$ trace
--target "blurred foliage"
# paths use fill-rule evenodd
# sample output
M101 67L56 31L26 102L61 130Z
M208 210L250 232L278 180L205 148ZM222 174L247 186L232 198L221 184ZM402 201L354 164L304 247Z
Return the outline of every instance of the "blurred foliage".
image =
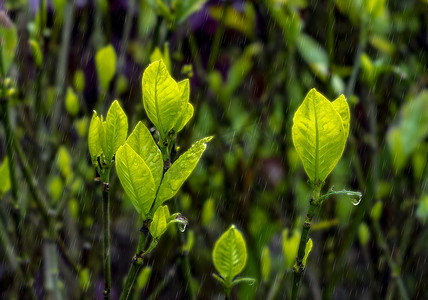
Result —
M172 201L166 203L171 211L180 211L190 222L184 234L172 226L167 229L137 279L135 298L142 297L188 299L187 281L197 293L197 299L218 299L224 291L211 275L215 270L211 257L215 242L234 223L245 238L248 259L242 274L257 280L254 285L241 284L233 288L231 297L235 299L284 299L291 289L293 265L304 214L312 191L291 139L292 117L310 89L315 88L329 99L335 99L343 92L351 109L350 132L342 158L327 180L326 187L361 191L364 197L357 207L341 196L329 198L314 218L311 236L313 247L300 291L301 299L340 299L349 298L394 299L400 297L397 278L402 278L410 299L428 299L427 279L428 153L428 122L426 113L428 102L428 2L424 0L329 0L197 1L183 0L13 1L3 1L0 17L0 37L3 63L1 101L7 98L12 131L25 156L25 165L17 154L6 159L5 105L1 104L0 149L0 220L8 239L0 233L0 299L21 297L16 258L28 271L39 298L53 296L48 275L50 259L57 254L60 285L58 291L67 299L102 299L103 293L101 202L101 189L88 152L88 133L92 110L104 116L112 102L119 99L132 129L140 119L154 133L153 125L145 113L142 100L142 72L152 62L162 58L176 82L188 79L193 116L178 137L178 156L203 136L215 136L192 174ZM110 183L111 203L111 225L112 299L119 294L143 224L113 170ZM9 182L10 161L15 161L19 210L23 218L24 239L20 245L14 221L15 204ZM39 196L45 199L54 221L49 227L29 185L23 165L31 169ZM190 281L181 262L184 258L190 261ZM7 255L11 250L25 249L25 257ZM51 231L57 232L57 239L48 239Z

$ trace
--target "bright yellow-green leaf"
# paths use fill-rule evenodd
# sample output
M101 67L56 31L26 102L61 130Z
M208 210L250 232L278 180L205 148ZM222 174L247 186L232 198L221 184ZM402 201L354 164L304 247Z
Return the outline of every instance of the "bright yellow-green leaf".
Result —
M176 133L182 130L182 129L187 123L193 115L193 106L189 103L188 103L190 95L190 91L189 80L187 79L178 83L178 86L181 94L180 98L182 102L182 106L180 115L173 129L174 129L175 133Z
M50 203L52 204L56 203L59 200L63 193L64 189L64 183L61 177L57 176L54 176L49 179L48 185L48 189L50 197L53 201L55 203Z
M313 243L311 239L310 238L306 244L304 257L302 261L303 266L307 265L306 264L307 259L309 254L310 253L313 246Z
M99 118L97 115L96 111L94 111L93 114L89 128L88 139L88 144L89 150L91 157L92 163L95 163L97 158L102 152L101 143L100 144L99 134L101 123Z
M154 181L156 189L160 184L162 178L163 170L163 163L162 156L161 152L159 148L156 144L150 132L144 124L139 121L134 130L128 138L126 142L130 147L142 158L149 168L152 174Z
M161 205L165 201L173 197L178 191L184 182L188 177L196 166L202 154L206 150L206 145L213 137L206 137L193 144L192 147L179 157L172 165L164 175L162 182L159 189L154 207L154 210Z
M71 116L75 116L78 114L79 110L79 101L76 95L71 87L68 87L67 90L65 100L65 106L67 110L67 111Z
M160 237L166 231L168 224L168 220L170 216L170 214L167 206L160 206L156 211L153 216L153 219L150 226L150 232L153 238L155 239Z
M349 134L350 122L350 112L348 104L344 95L342 93L342 95L332 102L334 109L338 112L342 119L342 123L345 133L345 139L347 139Z
M261 272L263 280L264 281L268 281L270 276L271 265L271 261L269 247L265 246L262 251L261 260Z
M11 64L13 62L15 55L15 49L17 45L18 40L16 27L14 25L7 15L5 11L0 11L2 22L0 25L0 42L2 49L3 70L5 74L7 74Z
M241 272L245 266L247 257L247 253L245 241L240 231L236 229L233 224L217 241L214 248L213 253L213 259L214 265L217 270L224 280L226 284L230 284L233 278Z
M96 68L98 77L101 87L105 90L107 90L112 79L116 71L116 54L113 46L110 44L105 47L97 51L95 58Z
M72 170L72 161L71 156L69 152L65 146L60 146L57 153L57 165L61 173L64 178L68 178L73 173Z
M343 152L346 141L346 136L341 116L335 109L332 103L313 88L307 95L295 114L293 120L292 136L294 145L299 156L302 161L305 170L312 183L317 184L324 181L328 175L333 169L339 160Z
M289 269L292 267L295 261L297 255L300 239L300 233L298 230L294 230L290 236L289 233L289 228L288 230L287 228L283 230L282 235L282 248L285 261L286 268Z
M156 192L153 178L149 168L144 161L128 144L125 144L120 147L116 154L115 163L118 176L121 183L125 191L139 214L141 214L144 219L151 208Z
M10 189L11 185L10 181L9 168L8 157L5 157L1 165L0 166L0 196L5 193Z
M83 117L74 121L74 126L77 133L81 138L85 137L87 135L88 131L89 118L86 116Z
M104 152L107 162L109 162L119 147L125 143L127 135L128 129L128 122L127 117L125 113L120 106L116 99L110 107L106 117L105 138L106 142Z
M180 116L182 105L180 91L176 82L170 75L165 64L160 60L149 65L144 72L142 82L143 101L144 107L149 118L158 130L162 138L165 138L166 136L174 126Z

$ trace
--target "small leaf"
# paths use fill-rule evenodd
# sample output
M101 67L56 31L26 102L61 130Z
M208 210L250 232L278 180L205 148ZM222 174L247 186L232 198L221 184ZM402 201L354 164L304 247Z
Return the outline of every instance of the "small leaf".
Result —
M184 182L192 172L196 166L202 154L206 148L206 143L210 141L213 137L207 137L202 139L197 142L188 150L176 160L164 175L163 179L158 192L156 201L153 209L155 209L161 205L165 201L173 197L178 191Z
M10 19L6 12L2 10L0 13L0 44L2 48L1 55L2 53L3 68L4 76L8 73L10 67L15 57L15 49L17 45L18 41L17 31L15 26Z
M176 123L173 128L175 133L176 133L182 130L182 129L187 123L193 115L193 106L189 103L188 103L190 95L190 91L189 80L187 79L178 83L178 87L180 91L181 95L180 97L182 104L181 112L179 117Z
M300 237L300 232L297 230L293 230L292 234L290 236L289 233L289 228L288 230L287 228L283 230L282 235L282 244L283 256L284 254L286 268L288 269L292 268L293 265L296 259L297 254L299 245Z
M145 266L138 276L136 280L136 289L139 290L143 289L147 284L150 278L152 267L148 266Z
M112 104L107 114L106 123L105 135L106 141L106 148L104 152L107 162L109 162L119 147L125 143L127 135L128 129L128 122L127 117L125 113L120 106L116 99Z
M64 178L67 178L72 175L72 161L71 156L69 152L66 147L62 145L62 146L59 147L57 154L57 160L56 158L57 165L61 173Z
M268 281L270 276L271 266L271 261L269 247L265 246L262 251L261 260L261 272L263 280L264 281Z
M182 102L180 98L180 92L177 84L168 72L167 68L162 61L158 61L149 65L144 72L142 81L143 101L144 107L149 118L159 131L161 138L165 138L166 136L174 126L180 116L179 113L181 110Z
M1 165L0 166L0 196L5 193L10 189L11 185L9 172L9 168L8 157L5 157Z
M350 111L345 97L342 93L342 95L332 102L334 109L338 112L342 119L342 123L345 133L345 140L348 138L350 126Z
M313 246L313 243L311 239L310 238L306 244L304 257L302 261L303 267L307 266L306 265L306 263L309 253L310 253Z
M114 49L111 44L97 51L95 58L96 68L99 81L101 86L103 90L107 90L112 79L116 71L116 54Z
M360 243L362 246L366 246L370 238L370 230L367 224L363 222L359 225L358 231L358 235Z
M163 167L162 154L159 148L156 144L150 132L144 124L139 121L134 130L127 139L126 143L142 158L149 168L152 174L154 181L155 187L158 188L160 184L162 177L163 171Z
M31 48L35 63L37 67L41 67L43 63L43 57L42 52L39 45L37 41L33 39L30 39L29 42L30 48Z
M77 91L80 93L81 93L84 91L85 87L85 76L84 72L80 69L76 71L73 78L73 83L76 90Z
M128 144L125 144L120 147L116 154L115 164L119 179L125 191L139 214L145 219L152 205L156 192L153 178L149 168L144 161Z
M308 64L316 76L325 81L328 77L329 73L329 61L327 53L323 47L316 41L311 37L304 34L300 34L298 38L297 44L297 48L304 61Z
M102 150L99 138L99 127L101 127L100 119L97 115L96 111L94 111L93 114L89 128L88 139L88 144L89 150L91 157L92 163L96 163L97 158L102 152Z
M150 226L150 232L153 238L156 239L160 237L166 231L168 224L168 220L170 216L170 214L167 206L160 206L156 211L153 216L153 219Z
M208 226L210 222L214 219L215 215L215 202L213 198L210 198L205 201L202 209L202 213L201 217L202 221L202 225L206 227L207 226Z
M247 252L244 238L243 237L239 230L238 231L233 224L217 241L214 248L213 253L213 259L214 265L218 272L224 279L226 286L231 284L233 278L241 272L245 266L247 257Z
M301 105L296 112L293 119L292 136L294 145L298 154L302 161L305 171L313 184L317 184L324 181L328 175L333 169L339 160L343 152L346 141L346 137L342 119L339 113L334 108L332 103L313 88L307 95Z
M76 95L71 87L68 87L67 90L65 100L65 106L67 111L71 116L75 116L78 114L79 110L79 101Z

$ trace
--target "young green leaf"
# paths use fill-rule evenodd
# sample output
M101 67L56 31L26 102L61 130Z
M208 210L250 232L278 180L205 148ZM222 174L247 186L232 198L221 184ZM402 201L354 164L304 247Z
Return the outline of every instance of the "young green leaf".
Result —
M300 233L298 230L294 230L290 236L289 233L289 228L288 230L287 228L283 230L282 235L282 248L285 261L286 268L288 268L288 269L292 267L296 259L297 254L300 240Z
M162 178L163 170L163 165L162 156L161 152L159 148L156 144L150 132L144 124L139 121L134 130L127 139L126 143L142 158L149 168L152 174L154 180L155 188L159 187Z
M119 179L125 191L139 214L141 214L144 220L152 205L156 192L153 177L149 168L144 161L128 144L125 144L120 147L116 154L115 164Z
M331 102L329 101L321 94L313 88L307 95L301 105L296 112L293 119L292 136L293 142L297 152L302 161L305 171L313 184L317 184L324 181L328 175L333 169L339 160L343 152L346 141L346 136L342 118L336 110Z
M187 123L193 115L193 106L189 103L188 103L190 95L190 91L189 80L187 79L178 83L178 87L180 91L181 95L180 97L182 104L180 115L176 123L173 128L175 133L176 133L182 130L182 129Z
M177 113L181 111L182 104L180 91L176 82L170 75L162 60L150 64L144 72L142 80L143 104L149 118L159 131L161 138L165 138L166 136L174 126L180 115Z
M269 247L265 246L262 251L261 262L261 272L263 281L268 281L270 276L271 266L271 261Z
M105 90L107 90L112 79L116 71L116 54L114 49L111 44L97 51L95 58L96 67L98 78L100 82L101 87Z
M10 181L9 168L8 157L5 157L2 164L0 166L0 196L5 193L10 189L11 185Z
M202 154L206 150L206 145L213 137L207 137L202 139L197 142L188 150L176 160L164 175L161 185L160 185L155 204L153 209L155 210L158 207L165 201L173 197L178 191L184 182L192 172L196 166Z
M64 178L67 178L73 174L72 169L72 159L70 154L66 147L63 145L58 149L56 162L59 170Z
M79 101L76 95L71 87L68 87L67 90L65 100L65 106L67 111L71 116L75 116L78 114L79 110Z
M306 244L305 249L305 253L304 257L302 261L302 263L304 267L306 266L306 262L309 254L310 253L313 246L313 243L311 239L310 238Z
M128 130L128 122L127 117L125 113L120 106L116 99L112 104L107 114L106 122L105 135L106 142L104 152L107 162L111 160L113 156L119 147L125 143Z
M156 211L153 216L153 219L150 226L150 232L153 238L156 239L160 237L166 231L168 224L168 220L170 216L170 214L167 206L160 206Z
M88 145L91 158L93 164L96 163L97 157L102 153L101 142L100 144L99 133L101 125L99 117L97 115L96 111L94 111L93 114L89 128L88 139Z
M214 265L217 270L221 276L224 280L226 286L230 286L233 278L241 272L245 266L247 257L247 252L244 238L243 237L239 230L238 231L233 224L217 241L214 248L213 253L213 259Z
M17 31L15 26L10 19L3 9L0 13L0 42L2 50L1 52L3 64L3 68L2 72L6 75L15 56L15 49L17 45L18 40Z
M345 139L347 139L349 134L350 124L350 112L348 104L344 95L342 93L337 99L332 102L334 109L338 112L342 119L342 123L345 133Z

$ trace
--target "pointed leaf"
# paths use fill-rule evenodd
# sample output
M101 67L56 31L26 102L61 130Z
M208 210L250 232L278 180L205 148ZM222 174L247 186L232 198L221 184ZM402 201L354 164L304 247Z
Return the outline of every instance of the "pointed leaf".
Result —
M175 124L174 129L175 133L176 133L180 132L189 121L192 117L194 112L194 109L191 103L187 103L187 104L183 112L177 121L176 126Z
M89 128L88 139L88 144L89 150L91 157L92 163L96 163L97 158L102 152L101 144L99 138L99 127L101 127L100 119L97 115L96 111L94 111L93 114Z
M158 192L156 202L153 209L155 209L159 206L165 201L173 197L178 191L184 182L188 177L196 166L202 154L206 148L206 143L210 141L213 137L207 137L202 139L197 142L188 150L176 160L173 164L164 175L163 179Z
M106 123L105 135L106 143L106 148L104 153L106 158L107 162L111 160L113 156L116 152L119 147L125 143L126 138L128 130L128 122L127 117L125 113L120 106L116 99L112 104L107 114Z
M138 213L142 215L144 219L151 208L156 192L153 178L150 171L143 159L127 144L122 145L116 153L115 165L119 179L126 193L135 207Z
M217 241L214 248L213 253L213 259L214 265L220 275L224 278L226 285L230 284L233 278L241 272L245 266L247 257L247 252L244 238L243 237L239 230L238 231L233 224Z
M100 82L101 87L105 90L107 90L112 79L116 71L116 54L114 49L111 44L97 51L95 58L97 74Z
M321 94L313 88L307 95L295 114L293 120L292 136L294 145L298 154L302 161L305 170L312 183L316 184L325 180L325 179L335 166L340 158L344 149L346 138L341 116L334 108L331 102L329 101Z
M153 238L155 239L160 237L166 231L168 224L168 220L170 216L170 214L167 206L160 206L156 211L153 216L153 219L150 226L150 232Z
M156 188L159 187L161 181L163 170L163 165L162 156L161 152L159 148L156 144L150 132L147 128L142 122L138 122L134 130L127 139L126 143L142 158L149 168L152 174Z
M305 253L304 257L302 261L303 266L305 267L308 256L311 251L312 247L313 247L313 243L311 239L310 238L306 244L305 249Z
M180 91L181 97L180 95L180 100L182 104L181 111L179 115L179 117L173 129L174 129L175 134L176 133L182 130L182 129L187 123L193 115L193 106L189 103L188 103L190 95L190 91L189 80L187 79L178 83L178 87Z
M18 41L18 37L16 28L8 16L5 11L1 10L0 13L0 44L2 48L1 54L2 56L1 58L3 62L3 69L4 75L7 75L9 69L15 57L15 49L17 45Z
M162 138L164 138L174 126L178 119L182 103L180 99L180 92L177 84L168 72L167 68L162 60L152 63L144 72L142 81L143 101L144 107L149 118L159 131Z
M350 112L348 104L344 95L342 93L337 99L332 102L334 109L338 112L342 119L342 122L345 133L345 139L347 139L349 134L350 122Z
M79 110L79 106L80 106L78 98L71 87L68 87L67 90L65 100L65 106L67 111L71 116L75 116L78 114Z

